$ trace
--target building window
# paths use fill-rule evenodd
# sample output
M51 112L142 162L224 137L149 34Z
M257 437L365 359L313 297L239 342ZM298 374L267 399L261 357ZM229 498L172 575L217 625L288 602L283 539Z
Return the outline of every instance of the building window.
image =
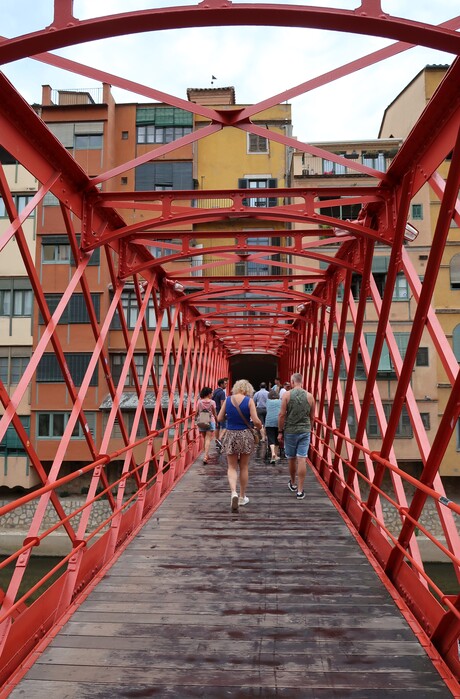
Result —
M278 182L276 178L272 178L251 176L252 177L240 178L238 181L238 189L258 189L277 188ZM243 205L245 206L266 208L276 206L278 202L277 197L268 197L261 195L243 199Z
M416 358L416 366L422 366L426 367L429 366L429 358L428 347L419 347L417 351Z
M338 219L346 221L347 220L351 221L356 220L362 207L361 204L353 204L355 205L343 204L345 205L326 206L322 206L319 210L320 215ZM319 201L327 201L328 197L319 197Z
M421 220L423 220L423 205L421 204L412 204L411 209L411 215L412 219Z
M460 254L457 254L451 258L450 265L450 283L452 289L460 289Z
M42 241L42 262L45 264L69 264L71 260L71 250L69 242L65 242L66 239L62 235L62 242L56 242L44 239Z
M324 175L343 175L347 173L347 167L343 164L332 161L331 160L323 159L322 164L322 171Z
M87 264L88 267L93 266L100 266L100 252L101 252L100 248L95 248L92 252L91 256ZM76 263L71 250L71 265L76 267ZM80 244L80 235L76 236L78 246Z
M159 144L170 143L192 132L192 127L177 127L171 126L167 127L151 126L137 126L137 143L142 144L147 144L154 143Z
M84 296L83 294L74 293L70 299L59 320L59 324L69 324L90 323L90 319ZM51 316L56 309L62 297L62 294L45 294L45 299L48 305ZM91 294L93 306L98 323L100 319L100 294ZM44 324L43 318L40 312L39 317L39 324Z
M124 140L128 140L129 134L129 132L127 131L122 131L121 134L121 139Z
M362 276L354 273L352 274L351 289L352 296L354 300L359 300L361 291L362 281Z
M71 249L70 243L66 235L47 235L42 237L42 260L43 264L69 264L76 265ZM88 262L88 266L99 266L100 262L100 249L96 248L92 253L91 257ZM77 243L81 237L77 236Z
M402 300L407 300L409 297L409 286L406 278L404 274L398 274L396 278L395 286L393 292L393 300L397 301Z
M3 438L0 442L0 452L3 456L10 455L25 455L26 451L12 423L10 424L7 429ZM26 432L28 435L30 432L30 416L19 416L20 421Z
M128 183L128 177L124 176L122 177L121 178L121 184L123 185L127 185Z
M425 430L429 430L431 429L430 418L430 413L422 412L424 413L420 413L420 416Z
M134 290L126 290L122 292L121 299L124 315L128 328L131 329L135 328L139 313L139 308L136 295ZM154 329L156 326L156 317L153 299L149 298L148 307L145 314L145 320L149 329ZM114 315L111 325L111 329L116 330L121 328L121 322L117 310Z
M47 192L43 199L43 206L59 206L60 202L58 198L53 194L51 192Z
M173 107L138 107L136 113L136 133L137 143L143 144L156 143L169 143L192 132L193 126L193 114L184 110Z
M269 262L265 260L258 261L245 261L237 262L235 270L237 275L242 276L266 276L279 273L279 268L275 267ZM270 238L251 238L247 237L246 241L249 246L270 246L271 240Z
M86 150L102 149L104 122L88 121L86 122L63 122L47 123L49 129L54 135L67 149Z
M386 283L387 276L387 272L373 272L374 281L377 287L379 293L381 297L383 297Z
M379 360L378 371L378 377L380 378L392 376L394 375L394 370L390 356L388 346L385 340L384 340L382 349ZM365 338L369 353L372 359L376 338L376 333L365 333Z
M70 412L39 412L36 419L37 429L37 435L38 439L59 439L63 437L65 429L70 417ZM85 416L89 430L93 437L95 436L96 426L96 412L85 412ZM71 439L75 439L80 440L85 439L85 433L78 419L72 432Z
M386 161L385 154L382 152L367 151L362 153L362 161L365 166L384 172L386 171Z
M0 356L0 379L5 386L14 385L18 384L26 369L30 360L30 355L16 356L10 356L6 353L10 351L5 349L0 351L5 352L5 356ZM14 351L20 351L16 347Z
M366 428L368 437L371 438L380 438L381 435L376 413L373 405L371 405L369 411Z
M460 364L460 324L454 328L453 333L453 351L456 359Z
M314 285L313 283L309 283L304 285L304 292L308 294L312 294L314 289Z
M12 196L18 215L19 213L20 215L27 205L32 199L34 195L14 194ZM5 203L0 196L0 218L8 218L8 216ZM35 211L34 209L30 214L30 216L35 216Z
M7 317L31 317L32 313L33 296L30 281L24 278L4 278L0 280L0 316Z
M75 134L74 146L75 150L101 150L103 143L103 138L102 134Z
M64 383L64 377L56 355L53 353L45 353L42 357L37 368L36 379L37 383ZM64 354L69 372L75 386L81 386L84 377L91 359L91 353L66 353ZM98 375L96 367L91 378L89 386L98 386Z
M255 134L247 133L247 153L258 153L267 154L269 151L269 142L267 138Z
M184 161L163 161L159 162L148 162L135 168L135 191L162 190L189 190L193 189L192 163Z
M126 358L126 354L113 354L110 356L112 377L115 385L118 385ZM144 379L147 360L147 354L134 354L133 358L139 383L141 386ZM127 387L134 387L135 383L131 368L130 368L124 384ZM148 386L153 386L153 381L151 375L148 380Z
M405 406L403 406L394 438L413 438L413 433L412 428L407 410ZM371 404L367 424L367 432L369 438L380 438L381 435L375 410L374 406ZM386 419L388 421L392 408L392 404L386 402L383 406Z
M355 438L357 430L357 426L355 414L353 405L350 404L347 419L347 423L349 430L351 439ZM334 415L337 429L339 427L342 417L342 413L340 409L340 406L336 404L334 407Z
M364 361L360 349L358 352L355 374L355 379L358 380L363 380L367 379L367 375L364 364Z
M134 423L135 411L122 411L123 422L128 433L131 433ZM136 440L146 436L147 433L143 419L141 415L136 434ZM112 433L112 438L122 438L122 433L117 417L114 422ZM162 415L159 413L156 426L152 429L161 430L163 426ZM151 424L153 419L153 410L147 410L147 419L150 431ZM104 418L103 421L105 430L108 420L108 415L104 414Z
M413 438L413 433L409 415L407 411L406 406L403 406L399 420L395 435L396 438ZM386 403L383 406L385 413L387 421L388 421L390 416L393 405L394 404Z

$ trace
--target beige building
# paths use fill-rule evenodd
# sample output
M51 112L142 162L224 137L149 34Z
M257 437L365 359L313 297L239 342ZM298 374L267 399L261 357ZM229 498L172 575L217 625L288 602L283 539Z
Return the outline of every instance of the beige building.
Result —
M9 394L13 395L32 354L32 328L33 294L31 286L18 244L18 234L10 239L0 260L0 378ZM15 429L11 424L4 438L0 443L0 485L12 488L17 486L30 487L39 483L36 473L31 466ZM37 181L2 148L0 158L17 212L21 213L37 191ZM31 389L29 385L19 402L17 412L27 433L30 429L31 403ZM35 235L36 223L35 216L30 216L24 223L22 231L32 258L35 259ZM10 222L5 201L0 197L0 238L9 229ZM0 414L4 414L4 406L0 403Z
M375 184L375 180L356 171L352 165L357 162L385 173L403 141L398 135L379 139L362 141L315 143L315 147L343 157L350 161L350 168L327 159L298 152L293 153L291 168L291 187L313 187L320 193L321 188L349 185L359 187ZM438 424L437 370L435 349L429 334L425 332L417 357L412 386L427 434L431 442ZM416 307L405 276L400 274L394 292L390 319L397 343L403 358L406 349ZM419 276L423 277L431 240L431 231L428 221L421 219L421 208L430 209L421 196L411 205L409 222L420 231L416 241L408 242L406 248ZM419 451L413 433L408 413L404 407L397 430L394 448L399 465L417 470L421 463ZM397 376L388 348L385 343L379 367L378 386L386 415L390 413L397 384ZM384 290L391 251L387 245L376 245L373 267L374 280L380 293ZM368 299L364 327L364 333L368 350L372 354L378 322L378 314L371 299ZM321 214L344 220L354 220L358 216L360 204L321 208ZM378 449L381 442L381 434L375 414L371 413L367 426L371 449ZM363 359L360 352L356 374L356 382L359 399L363 398L366 380ZM357 303L360 293L360 275L354 275L352 285L353 297ZM352 413L347 420L352 437L358 424ZM327 254L333 256L340 246L332 244L327 246ZM353 326L349 325L348 345L351 349ZM346 373L343 369L341 385L345 387ZM315 260L308 260L308 266L314 266ZM313 289L307 284L304 291L308 292ZM326 264L315 264L319 269ZM339 289L339 301L343 289ZM325 224L319 225L324 228L330 228ZM334 339L335 345L338 338L337 334Z
M451 343L456 359L460 362L460 235L458 225L452 220L449 234L432 302L439 322L446 336ZM379 134L381 138L403 138L407 136L444 77L449 67L445 65L428 65L418 73L415 77L385 110ZM412 220L420 233L415 244L410 247L415 265L422 280L424 273L423 269L429 254L433 234L439 213L440 201L428 183L417 194L411 203ZM434 363L430 367L434 375L425 391L434 403L438 420L442 415L451 390L444 369L435 352L429 354ZM441 475L460 476L460 433L459 427L448 448L441 469ZM442 164L438 171L445 180L448 173L449 156Z

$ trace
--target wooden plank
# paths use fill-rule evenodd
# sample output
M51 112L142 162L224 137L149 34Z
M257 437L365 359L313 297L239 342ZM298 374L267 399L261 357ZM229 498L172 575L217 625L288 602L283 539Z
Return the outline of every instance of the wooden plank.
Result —
M50 699L141 697L221 699L225 696L237 698L334 699L384 699L452 696L327 496L311 473L307 474L307 499L298 502L287 488L288 477L286 463L273 467L256 457L250 463L250 503L237 514L231 512L223 457L215 456L212 465L195 464L69 621L10 695L14 699Z

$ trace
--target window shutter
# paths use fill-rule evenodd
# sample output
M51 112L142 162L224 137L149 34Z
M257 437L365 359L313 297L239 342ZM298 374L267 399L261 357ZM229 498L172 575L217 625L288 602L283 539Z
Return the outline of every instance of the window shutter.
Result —
M63 382L63 375L55 355L50 353L45 353L42 357L37 368L36 381L39 382L54 383Z
M384 372L386 373L393 372L389 350L386 341L384 340L378 368L378 372ZM376 336L375 333L365 333L365 337L371 358L374 350Z
M452 258L450 262L450 277L451 287L456 289L460 288L460 254L455 254Z
M48 305L49 311L52 316L56 309L61 298L61 294L45 294L45 299ZM60 324L64 324L68 323L68 307L65 308L63 313L59 322ZM39 319L38 321L40 325L44 325L44 320L42 316L41 312L39 312Z
M42 245L62 245L69 244L69 238L65 235L43 235L41 239L42 241Z
M174 190L185 189L189 190L193 189L192 162L159 162L157 163L146 163L136 168L135 175L135 187L136 191L145 191L154 190L156 186L171 186Z
M74 123L51 123L47 125L51 133L67 148L73 148L74 144Z
M171 172L173 188L175 190L189 190L193 189L192 164L191 162L177 162L172 164Z
M170 107L157 107L155 117L155 124L158 126L168 126L173 125L174 121L174 108Z
M394 337L401 355L401 358L404 359L406 354L409 337L409 333L395 333Z
M86 135L91 134L103 134L103 122L78 122L74 124L75 128L75 134L82 134Z

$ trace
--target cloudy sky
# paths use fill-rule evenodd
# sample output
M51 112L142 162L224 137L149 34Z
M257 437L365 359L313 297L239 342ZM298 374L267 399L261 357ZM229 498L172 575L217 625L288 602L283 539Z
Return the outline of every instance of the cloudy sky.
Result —
M238 103L253 103L288 89L389 44L387 40L314 30L262 27L215 27L178 30L117 38L56 51L60 55L127 78L185 99L187 87L211 87L212 76L216 76L213 87L234 86ZM453 62L453 55L420 48L415 48L291 101L295 136L304 141L345 140L377 137L384 109L426 64L445 64ZM88 79L28 59L3 66L3 72L29 102L40 102L42 84L49 84L56 89L97 87ZM38 30L51 23L53 15L53 0L0 0L1 35L11 37ZM459 0L382 0L382 10L388 14L434 24L438 24L460 14ZM74 0L74 15L81 19L133 10L197 4L188 0L171 2L156 0ZM316 0L288 3L351 9L360 5L360 0ZM116 102L147 100L114 88Z

